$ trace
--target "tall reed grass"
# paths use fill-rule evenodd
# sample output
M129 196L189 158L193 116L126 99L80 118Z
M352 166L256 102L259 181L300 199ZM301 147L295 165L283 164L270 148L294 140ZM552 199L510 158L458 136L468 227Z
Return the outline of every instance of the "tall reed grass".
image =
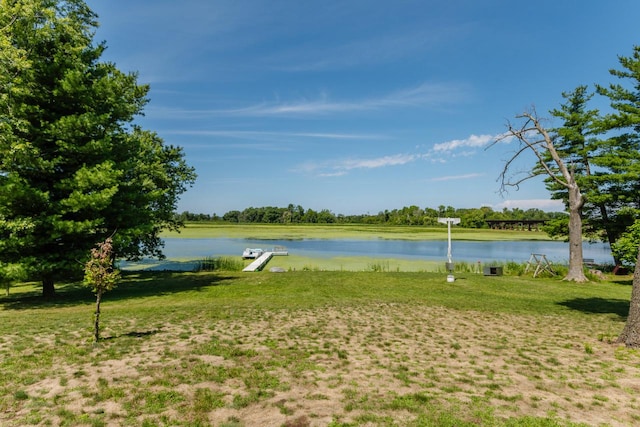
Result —
M244 262L234 257L207 257L197 262L195 269L193 270L197 272L210 271L242 271L245 266Z

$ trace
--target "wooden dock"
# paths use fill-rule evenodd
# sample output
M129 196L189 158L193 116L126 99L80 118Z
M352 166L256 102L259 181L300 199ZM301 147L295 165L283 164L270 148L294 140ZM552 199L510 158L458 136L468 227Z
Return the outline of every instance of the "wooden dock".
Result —
M272 251L265 252L259 257L252 262L246 267L241 271L246 272L250 272L261 271L264 267L271 259L274 256L284 256L288 255L288 251L284 248L276 248Z
M258 271L262 270L265 265L270 261L274 254L273 252L264 252L261 256L256 259L243 269L243 272L251 272Z

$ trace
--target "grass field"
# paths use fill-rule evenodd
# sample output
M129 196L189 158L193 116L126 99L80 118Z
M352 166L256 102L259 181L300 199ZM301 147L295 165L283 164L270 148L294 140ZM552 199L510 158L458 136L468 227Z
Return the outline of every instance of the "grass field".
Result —
M447 227L398 226L351 224L296 224L292 225L268 224L226 224L206 222L190 222L179 232L164 232L163 237L204 238L288 239L302 239L306 238L329 239L347 238L352 239L391 239L422 240L447 240ZM453 226L452 233L456 239L463 240L497 241L502 240L550 240L546 233L538 231L526 231L475 229L462 228Z
M12 295L0 297L0 425L177 426L553 426L586 425L628 426L640 423L640 353L612 343L624 325L631 288L630 277L588 284L565 283L557 279L459 274L455 283L447 283L443 274L431 273L297 271L284 273L125 273L120 287L105 296L102 315L103 340L94 346L91 341L93 297L88 290L71 284L60 288L57 300L41 301L38 288L30 283L12 288Z

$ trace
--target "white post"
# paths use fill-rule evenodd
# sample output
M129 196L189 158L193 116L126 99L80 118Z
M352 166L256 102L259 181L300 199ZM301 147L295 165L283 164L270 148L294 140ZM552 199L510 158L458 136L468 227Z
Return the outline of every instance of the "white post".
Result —
M448 249L447 254L448 262L451 263L452 263L451 244L451 221L447 221L448 233Z
M438 222L447 224L448 232L448 244L447 257L448 261L447 265L450 274L446 277L448 282L452 282L455 280L453 274L452 275L453 269L452 255L451 234L451 224L460 224L460 218L438 218Z

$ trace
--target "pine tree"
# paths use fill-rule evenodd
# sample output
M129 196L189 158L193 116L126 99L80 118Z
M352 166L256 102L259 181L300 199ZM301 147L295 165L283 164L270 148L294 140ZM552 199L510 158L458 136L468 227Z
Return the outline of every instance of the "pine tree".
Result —
M134 125L133 121L147 103L148 86L138 84L136 73L124 74L114 64L100 61L106 45L92 43L98 17L80 0L4 0L0 9L0 212L0 262L21 262L33 277L43 281L43 296L54 296L54 281L78 277L82 272L82 261L91 247L117 231L114 247L119 257L135 258L144 254L159 255L161 243L157 233L164 228L177 228L180 224L173 215L179 195L195 180L195 173L184 161L181 149L165 145L157 135Z

